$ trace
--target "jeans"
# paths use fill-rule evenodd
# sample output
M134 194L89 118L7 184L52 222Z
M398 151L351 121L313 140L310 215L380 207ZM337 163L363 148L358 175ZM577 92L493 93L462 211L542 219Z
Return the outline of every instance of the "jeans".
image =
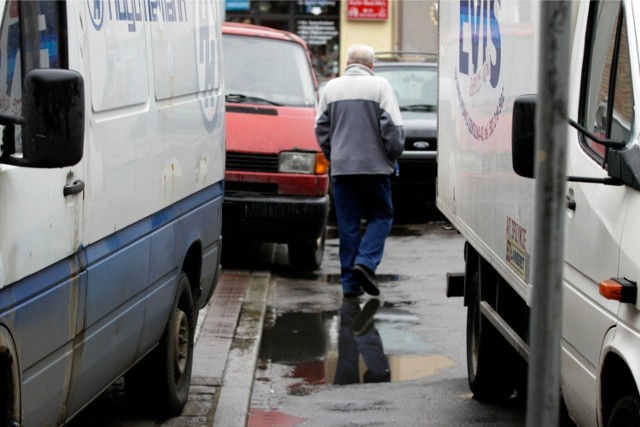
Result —
M352 330L352 325L361 312L358 301L351 299L345 299L340 310L340 322L338 346L338 357L334 381L338 385L355 384L360 383L359 356L362 356L367 370L364 374L364 382L389 382L391 377L390 367L388 359L384 352L382 341L379 333L373 325L367 332L357 337Z
M391 192L391 177L386 175L348 175L332 177L332 188L339 238L339 253L341 268L340 282L344 292L353 292L360 289L360 285L353 275L353 265L358 264L362 265L375 272L382 258L385 241L393 225L393 210ZM360 227L362 219L366 219L366 229L362 235Z

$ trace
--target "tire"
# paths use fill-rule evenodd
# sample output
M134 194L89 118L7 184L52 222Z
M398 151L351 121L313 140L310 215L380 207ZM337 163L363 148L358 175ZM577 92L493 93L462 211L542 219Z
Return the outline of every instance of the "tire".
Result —
M195 324L196 319L194 305L188 277L183 272L180 278L176 295L168 321L158 346L125 375L125 385L127 394L133 404L142 406L146 409L151 409L163 416L170 417L180 414L187 401L191 378L193 359Z
M305 271L309 271L317 269L321 266L323 260L326 238L326 226L320 237L313 241L302 241L290 242L288 245L288 255L290 266L296 270Z
M516 357L519 357L506 341L489 321L480 313L479 280L477 272L472 281L471 296L467 316L467 365L469 386L476 399L488 402L498 402L508 399L516 389L516 379L513 373L513 368L517 361Z
M637 395L628 395L619 400L614 407L606 427L625 427L640 426L640 397Z

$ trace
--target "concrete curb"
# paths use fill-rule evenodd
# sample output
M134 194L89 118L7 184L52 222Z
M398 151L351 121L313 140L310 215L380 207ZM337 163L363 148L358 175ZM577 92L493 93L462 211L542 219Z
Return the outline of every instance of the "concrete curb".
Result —
M212 426L221 427L235 427L246 426L249 410L255 371L258 359L269 290L270 275L269 271L256 271L251 274L248 285L245 298L240 314L236 330L227 359L218 401Z

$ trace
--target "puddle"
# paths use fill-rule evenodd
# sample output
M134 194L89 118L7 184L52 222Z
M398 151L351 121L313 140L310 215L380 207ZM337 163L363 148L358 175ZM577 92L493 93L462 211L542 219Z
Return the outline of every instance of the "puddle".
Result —
M446 356L437 353L438 348L425 341L419 336L409 331L410 327L418 322L418 317L402 309L412 302L382 305L378 299L369 299L365 305L360 301L345 300L339 311L308 313L286 313L277 317L272 327L264 330L260 352L261 366L276 365L286 367L282 376L291 379L286 390L291 395L306 395L312 393L320 387L331 384L355 384L360 383L409 381L437 374L440 370L455 366L454 362Z

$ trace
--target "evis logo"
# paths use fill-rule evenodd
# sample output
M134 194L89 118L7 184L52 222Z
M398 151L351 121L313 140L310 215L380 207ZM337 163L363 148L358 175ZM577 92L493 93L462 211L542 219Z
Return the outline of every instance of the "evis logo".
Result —
M455 76L460 106L468 129L475 139L484 141L492 135L495 129L504 105L504 89L499 88L501 60L501 37L499 21L501 0L460 0L459 33L459 64ZM480 117L471 117L465 101L470 101L477 97L482 97L482 105L489 101L495 104L492 115Z

